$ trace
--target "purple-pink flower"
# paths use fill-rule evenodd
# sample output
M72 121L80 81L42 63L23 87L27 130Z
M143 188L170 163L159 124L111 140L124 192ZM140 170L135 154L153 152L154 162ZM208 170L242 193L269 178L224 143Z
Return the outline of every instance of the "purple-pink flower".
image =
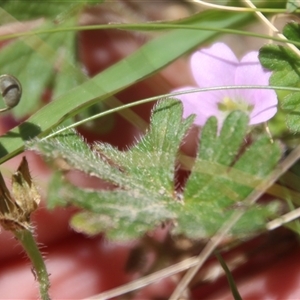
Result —
M231 111L236 110L241 110L248 113L250 120L249 124L253 125L264 122L272 118L277 113L277 98L276 94L273 90L261 89L237 89L231 90L222 90L183 94L175 97L182 101L184 110L183 117L185 118L192 114L196 114L195 124L203 126L209 117L214 116L218 119L218 126L221 127L224 120ZM216 43L209 48L198 51L193 54L190 61L192 73L197 84L200 88L223 86L250 85L268 85L271 73L263 68L258 59L258 52L254 51L247 54L239 61L235 55L229 47L222 43ZM173 91L175 92L196 88L191 86L187 86Z

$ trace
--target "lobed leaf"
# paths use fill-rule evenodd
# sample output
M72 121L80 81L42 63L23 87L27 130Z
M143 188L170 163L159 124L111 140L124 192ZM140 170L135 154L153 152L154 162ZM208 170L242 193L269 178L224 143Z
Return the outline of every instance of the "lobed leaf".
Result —
M110 191L82 190L56 178L54 185L55 194L59 193L61 200L54 199L56 204L65 205L71 203L87 210L74 217L71 223L77 231L95 234L104 231L109 238L121 240L135 239L163 223L170 221L174 224L173 234L186 236L193 239L205 239L211 237L231 214L235 206L241 203L272 170L279 160L281 152L278 144L270 142L267 137L262 137L248 147L242 144L247 131L248 119L242 112L234 112L228 116L219 134L215 118L210 118L202 130L198 155L181 198L174 187L175 169L180 144L194 118L192 116L182 122L182 106L180 102L170 99L158 103L153 112L148 133L135 145L125 151L121 151L107 144L101 143L94 144L92 150L72 131L48 140L37 140L30 147L52 160L64 159L68 165L113 183L117 187ZM268 206L254 206L248 209L236 228L231 232L236 236L245 235L262 228L266 218L275 213L277 208L275 203Z
M266 175L269 174L276 165L280 157L280 150L279 145L271 144L268 138L265 137L253 143L244 153L240 153L246 133L248 121L247 117L241 112L234 112L228 116L218 137L214 139L209 139L209 136L216 135L216 120L213 118L209 119L203 129L197 158L191 174L186 184L183 197L184 198L185 206L177 221L181 225L175 228L174 232L196 238L207 238L214 234L230 216L236 206L241 205L243 201ZM236 234L246 234L261 227L264 223L266 215L275 213L277 206L272 204L271 206L260 207L256 206L249 208L233 232ZM255 215L255 221L253 221L253 215Z

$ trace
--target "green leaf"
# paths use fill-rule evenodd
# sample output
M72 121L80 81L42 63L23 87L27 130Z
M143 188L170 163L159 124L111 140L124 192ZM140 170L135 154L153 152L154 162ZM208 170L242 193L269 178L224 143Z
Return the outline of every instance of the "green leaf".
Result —
M193 239L210 238L232 214L235 205L241 203L272 170L276 166L281 154L278 144L270 142L267 137L260 138L240 154L247 129L248 119L242 112L234 112L228 116L218 136L215 118L210 118L202 130L198 156L181 198L174 187L175 167L180 144L185 134L191 125L194 117L181 121L182 107L180 101L166 100L157 104L153 112L149 131L138 143L126 151L120 151L108 144L97 143L92 146L92 150L73 132L65 133L58 137L34 142L30 148L37 151L50 160L62 159L70 166L113 183L116 188L108 191L83 190L66 183L56 181L55 193L61 195L61 200L55 204L65 205L71 203L88 211L75 216L71 223L77 231L95 234L104 231L109 238L121 240L135 239L161 224L170 220L176 223L172 233L186 236ZM273 203L268 206L254 206L248 209L244 216L232 232L236 236L242 236L259 229L264 225L265 219L276 212L278 206Z
M283 33L287 39L295 41L300 41L299 24L295 22L291 22L286 25L285 26L283 29Z
M88 145L79 137L73 131L64 133L60 137L45 141L41 140L35 147L47 157L63 158L69 165L86 173L106 180L125 189L131 189L140 188L145 182L145 177L149 183L148 188L152 189L155 194L159 188L161 193L171 192L173 189L174 170L176 155L181 141L192 121L192 116L183 122L181 121L182 107L178 101L164 101L155 111L152 116L151 128L145 137L136 145L126 152L122 152L108 144L97 143L93 145L94 151L91 151ZM142 163L146 168L139 168ZM124 172L129 174L124 177Z
M184 213L180 214L177 220L179 224L184 224L184 226L179 226L174 230L178 234L183 234L192 237L204 238L213 235L231 215L234 209L236 204L241 204L243 200L247 197L260 180L264 179L276 165L280 156L280 150L279 145L271 144L266 136L254 142L242 155L236 162L236 157L240 150L246 131L248 121L245 115L240 112L234 112L229 115L224 124L219 137L212 139L208 137L216 134L216 119L212 118L208 121L203 130L198 156L184 190L184 197L186 206ZM269 214L276 211L276 206L264 207L254 206L248 209L244 216L235 228L233 233L238 234L245 234L257 229L264 224L264 218Z
M263 66L273 71L273 73L270 79L270 84L273 85L289 87L295 87L300 88L300 63L298 55L286 47L274 45L267 45L260 49L260 60ZM286 113L286 123L289 129L294 132L299 132L300 128L300 120L299 116L300 108L300 92L277 91L277 93L282 110ZM299 24L293 23L287 24L284 29L284 33L288 39L300 41L300 36L299 34L300 28Z
M69 204L68 203L64 201L64 197L61 193L62 189L62 185L64 181L63 173L58 170L52 174L52 175L49 182L47 192L47 201L48 207L49 209L53 209L57 206L66 206Z
M44 136L67 119L73 116L84 109L102 100L136 82L156 72L170 63L180 56L207 40L211 39L218 33L210 31L201 31L178 29L149 42L134 53L81 85L67 91L61 96L41 109L27 120L27 121L9 132L5 135L0 137L0 164L20 152L24 149L24 141L27 141L36 136ZM249 21L249 14L244 14L227 12L226 14L213 11L207 11L191 17L194 26L210 26L213 19L215 28L227 28L231 26L238 26Z
M210 118L207 123L202 132L201 141L199 151L199 156L194 166L195 170L200 169L204 162L213 162L218 164L227 166L231 163L242 144L243 139L246 133L246 129L248 122L248 120L245 115L235 114L231 114L228 118L223 127L219 137L216 136L217 130L217 122L216 118ZM198 199L202 198L207 199L206 190L205 188L210 181L215 178L215 174L205 176L205 175L196 171L192 173L186 185L184 195L188 202L193 201L192 196ZM216 188L215 193L223 193L222 189ZM214 136L214 138L210 137Z
M182 122L182 104L176 100L167 100L157 105L152 116L151 126L148 133L134 146L125 152L120 151L107 144L96 143L93 147L94 151L90 151L86 144L73 134L68 133L59 138L37 142L32 149L36 149L48 158L63 158L68 164L89 174L106 180L118 186L121 189L101 193L101 202L97 192L87 192L79 189L73 194L72 189L65 193L67 197L71 192L75 204L106 216L113 216L113 220L110 226L109 236L124 239L133 238L142 234L151 229L156 225L167 219L173 219L176 215L168 209L167 201L174 201L174 172L177 153L181 142L192 122L192 116ZM119 230L119 225L127 230L123 232ZM107 228L107 224L102 229Z
M93 4L103 2L99 0L79 0L81 1L67 0L62 1L60 0L53 0L45 2L44 0L34 0L36 1L28 0L27 1L21 0L0 0L0 7L6 11L9 14L20 21L23 21L38 18L55 18L65 16L80 10L82 9L84 5L91 3ZM0 24L4 24L11 21L10 18L5 18L5 15L1 20Z

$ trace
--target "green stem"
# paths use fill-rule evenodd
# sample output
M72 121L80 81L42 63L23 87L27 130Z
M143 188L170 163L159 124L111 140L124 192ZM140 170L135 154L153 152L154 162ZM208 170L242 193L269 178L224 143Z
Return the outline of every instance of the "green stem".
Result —
M144 99L129 103L118 106L111 109L108 109L103 112L95 114L89 117L62 128L58 129L58 130L51 133L41 139L44 140L51 138L65 131L76 127L85 123L110 114L139 105L147 103L154 101L165 99L174 97L188 93L202 92L209 91L221 90L244 89L266 89L282 91L290 91L299 92L300 90L299 88L292 87L270 86L249 85L247 86L239 85L241 86L221 86L206 88L198 88L177 92L156 96Z
M34 238L32 234L29 230L20 230L13 233L20 242L24 248L33 265L37 279L39 283L40 295L42 300L49 300L51 299L48 293L48 290L50 286L49 278L43 258Z
M220 253L216 250L215 249L214 253L216 257L221 265L226 275L232 294L233 298L236 300L242 300L242 298L240 295L238 290L231 272L222 257Z
M58 33L74 31L99 30L115 29L119 29L137 31L163 30L178 29L196 30L209 31L223 33L233 34L258 38L271 40L274 41L293 44L300 47L300 42L295 40L287 40L280 37L265 35L267 34L263 34L241 30L227 28L211 27L206 26L194 25L163 23L157 23L147 23L125 24L123 23L99 25L79 26L65 27L36 30L15 33L11 34L1 35L0 41L29 36L48 33Z

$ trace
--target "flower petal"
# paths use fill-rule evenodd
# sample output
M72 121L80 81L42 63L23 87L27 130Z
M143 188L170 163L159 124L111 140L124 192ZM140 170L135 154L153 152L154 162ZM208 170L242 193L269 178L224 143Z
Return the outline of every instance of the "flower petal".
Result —
M239 63L238 59L236 57L230 48L226 44L222 43L215 43L209 48L198 51L193 54L191 58L191 67L194 78L199 87L207 87L233 85L235 76L235 71Z
M191 67L195 80L199 86L203 88L207 87L241 85L268 85L271 72L263 69L258 59L258 52L251 52L244 56L240 63L228 46L222 43L216 43L209 48L198 51L191 56ZM195 124L203 126L209 117L213 116L217 117L219 130L228 112L221 111L218 104L228 98L232 101L245 101L250 104L253 108L250 114L250 124L257 124L268 120L276 114L277 108L277 98L276 94L273 90L259 89L237 89L231 90L222 90L183 94L175 97L182 101L184 110L183 117L185 118L192 114L196 114ZM193 87L183 87L172 92L185 91L189 89L193 89Z
M188 93L180 95L174 97L182 101L183 105L183 117L186 118L192 114L196 114L196 118L194 122L196 125L203 126L209 117L216 116L221 113L218 109L219 97L214 97L211 92L200 92L198 93ZM171 92L180 92L196 88L187 86L173 91Z
M264 109L257 112L253 112L255 111L253 110L250 116L250 125L253 125L268 121L270 119L276 114L277 110L277 105L273 105L275 106L270 106Z
M249 89L247 90L239 90L237 93L238 96L254 106L250 116L250 124L256 124L267 121L271 118L276 114L278 101L275 91L271 90L263 89ZM251 52L242 58L240 65L237 67L235 77L235 83L238 85L269 85L269 80L271 73L263 68L260 63L258 59L258 52L254 51L256 52Z

